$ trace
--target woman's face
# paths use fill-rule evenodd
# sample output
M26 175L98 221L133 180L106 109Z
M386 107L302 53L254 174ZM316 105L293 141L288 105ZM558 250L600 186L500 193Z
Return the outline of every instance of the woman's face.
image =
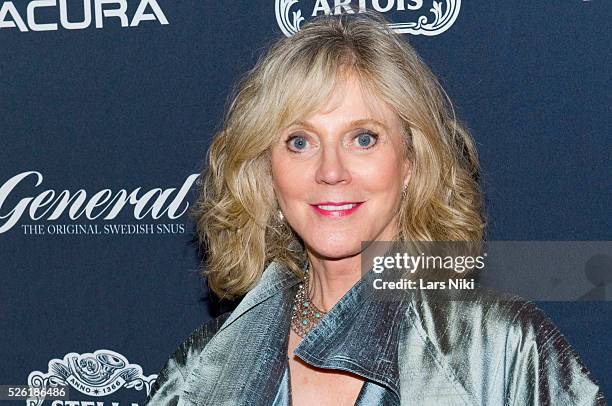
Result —
M271 149L271 162L274 187L279 205L289 224L303 240L308 250L322 258L339 259L356 255L361 252L361 241L392 240L397 230L397 216L402 188L408 181L411 166L404 157L401 137L402 131L400 120L389 106L373 96L364 95L355 76L348 76L346 80L338 84L326 105L315 114L282 130L278 141Z

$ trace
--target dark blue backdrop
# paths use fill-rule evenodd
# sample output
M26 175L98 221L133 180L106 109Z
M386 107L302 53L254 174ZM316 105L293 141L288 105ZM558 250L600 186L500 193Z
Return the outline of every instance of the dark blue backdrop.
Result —
M43 180L31 174L13 188L0 193L0 225L5 224L20 201L47 191L76 193L83 188L88 199L107 188L114 197L121 190L159 196L165 189L169 197L165 209L191 175L200 171L210 138L218 127L231 86L251 66L268 43L283 35L275 17L275 0L241 1L149 1L145 11L151 18L124 28L119 17L102 18L102 27L96 28L95 8L99 0L84 1L92 7L92 22L84 29L33 31L27 17L28 0L0 1L0 139L0 186L23 172L37 171ZM611 80L612 5L604 0L555 2L505 1L465 1L453 25L437 36L406 35L440 79L478 143L489 216L488 238L492 240L612 240L612 201ZM193 199L193 191L176 199L174 212L137 219L129 202L113 219L88 219L86 214L64 212L53 221L39 197L40 209L24 212L10 229L0 234L0 384L23 384L50 377L50 360L69 368L71 356L93 375L100 362L113 374L135 365L135 388L109 386L103 396L86 395L71 386L70 400L142 404L153 377L185 336L210 317L212 311L197 273L198 259L188 214L178 215ZM611 302L538 303L551 316L600 382L609 397L612 393L609 335L612 330ZM35 8L35 24L60 22L59 0L56 7ZM126 21L133 24L140 0L118 0L104 10L127 4ZM83 1L67 1L70 21L83 20ZM9 25L17 18L23 19L28 32ZM396 11L386 16L399 21L404 15ZM168 24L153 10L156 3Z

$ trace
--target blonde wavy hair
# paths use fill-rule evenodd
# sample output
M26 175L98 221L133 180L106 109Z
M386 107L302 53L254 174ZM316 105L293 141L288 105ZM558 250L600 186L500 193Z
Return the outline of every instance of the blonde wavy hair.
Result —
M283 128L316 112L330 96L343 73L351 72L380 99L392 107L403 123L407 158L411 161L412 171L406 198L401 202L398 241L482 241L484 229L482 198L478 183L478 161L474 142L468 131L457 119L449 99L433 74L403 37L390 31L381 17L363 14L319 17L308 23L294 36L278 40L246 75L237 88L226 113L222 129L215 136L208 152L208 164L202 174L202 187L194 208L201 247L205 250L204 272L210 287L220 298L231 299L245 294L256 284L268 263L273 260L280 262L297 274L301 274L301 266L306 258L299 236L276 215L278 207L273 189L270 165L270 149Z

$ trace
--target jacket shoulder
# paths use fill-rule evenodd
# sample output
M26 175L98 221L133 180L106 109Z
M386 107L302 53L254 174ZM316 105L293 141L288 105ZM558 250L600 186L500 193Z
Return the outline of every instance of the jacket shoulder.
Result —
M157 378L151 388L151 391L145 403L147 405L177 405L180 394L180 390L194 362L213 336L217 333L232 312L227 312L203 324L189 335L179 346L170 357L159 373Z
M558 328L540 308L530 301L517 301L514 316L508 325L504 351L506 358L505 395L508 403L527 404L532 403L578 405L605 405L606 403L598 383L580 357L572 347Z
M485 291L459 300L427 300L413 305L413 319L425 340L431 344L438 360L474 400L490 404L543 404L598 405L605 404L600 388L578 355L550 319L532 302L514 296ZM490 398L493 394L500 397L494 399Z

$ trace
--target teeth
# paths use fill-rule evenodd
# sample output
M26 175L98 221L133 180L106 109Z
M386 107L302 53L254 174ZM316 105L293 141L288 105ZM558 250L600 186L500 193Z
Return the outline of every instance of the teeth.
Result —
M323 210L330 211L334 211L347 210L351 209L357 205L355 204L348 204L339 206L331 205L318 205L317 207Z

